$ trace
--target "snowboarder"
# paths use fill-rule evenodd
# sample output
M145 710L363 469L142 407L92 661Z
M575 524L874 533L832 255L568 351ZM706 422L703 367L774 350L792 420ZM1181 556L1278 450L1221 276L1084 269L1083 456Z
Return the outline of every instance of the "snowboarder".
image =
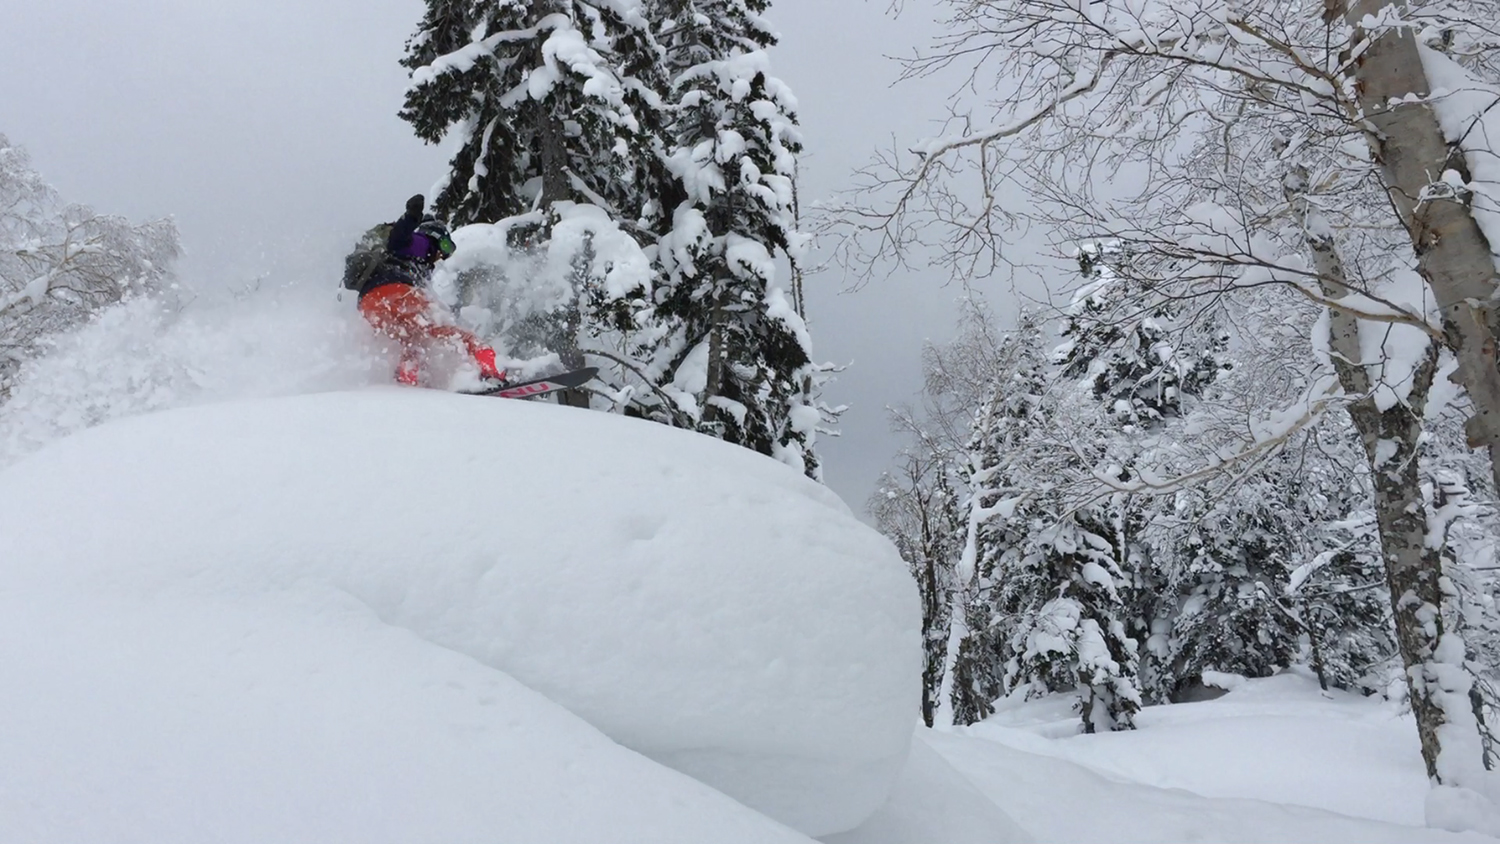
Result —
M505 382L505 373L497 367L496 352L471 333L457 326L449 312L429 296L424 289L437 262L453 254L454 246L447 229L432 216L424 216L425 197L416 194L407 201L405 214L390 226L382 255L364 272L354 269L356 255L350 255L350 266L344 284L358 290L358 309L375 330L401 343L402 353L395 377L400 384L417 385L428 348L437 341L461 346L478 364L482 378L499 385Z

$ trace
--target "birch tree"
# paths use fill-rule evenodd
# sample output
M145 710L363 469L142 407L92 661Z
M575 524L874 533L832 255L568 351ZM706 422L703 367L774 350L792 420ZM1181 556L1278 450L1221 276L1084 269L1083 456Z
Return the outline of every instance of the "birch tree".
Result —
M1496 343L1500 333L1500 312L1493 303L1500 291L1494 238L1500 235L1500 187L1477 177L1500 170L1494 163L1500 123L1489 114L1500 101L1500 90L1473 78L1436 51L1419 43L1417 30L1436 26L1450 44L1455 34L1472 43L1495 45L1491 28L1500 8L1491 3L1392 3L1387 0L1327 0L1324 20L1330 24L1340 11L1351 27L1348 52L1353 66L1344 70L1345 91L1353 91L1346 110L1362 123L1373 160L1380 166L1389 200L1411 240L1419 272L1432 291L1442 315L1445 339L1458 361L1457 376L1467 390L1475 412L1467 428L1470 445L1487 447L1500 479L1500 370L1497 366ZM1427 67L1441 68L1448 85L1479 88L1480 97L1490 96L1482 109L1468 114L1462 102L1435 93ZM1439 118L1439 110L1448 112L1448 133Z
M911 570L921 596L925 661L922 680L922 720L928 728L934 726L940 705L953 605L955 566L961 540L960 504L951 477L950 455L932 441L909 414L899 414L897 424L913 435L915 442L900 455L898 467L883 474L866 508L880 531L892 540Z

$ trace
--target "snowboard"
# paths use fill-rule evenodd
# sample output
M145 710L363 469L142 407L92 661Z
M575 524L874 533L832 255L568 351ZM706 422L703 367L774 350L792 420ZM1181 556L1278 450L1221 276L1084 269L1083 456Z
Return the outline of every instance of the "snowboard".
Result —
M498 396L505 398L527 398L544 394L563 389L579 387L595 377L598 371L597 367L584 367L579 369L514 383L510 383L483 390L460 392L467 395Z

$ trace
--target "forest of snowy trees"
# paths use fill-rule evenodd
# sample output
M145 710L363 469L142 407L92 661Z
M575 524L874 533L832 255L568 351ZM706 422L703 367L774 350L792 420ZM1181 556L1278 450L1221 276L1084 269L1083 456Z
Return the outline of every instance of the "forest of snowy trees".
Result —
M907 62L910 77L961 69L968 92L955 93L954 132L873 162L858 193L832 219L853 267L932 256L967 283L1000 267L1011 230L1043 231L1072 269L1048 280L1064 301L997 318L971 301L954 342L926 349L923 406L897 415L911 442L870 503L873 515L902 550L923 590L928 662L924 685L927 723L974 723L1002 696L1071 692L1086 731L1129 729L1142 705L1177 699L1221 672L1255 677L1306 664L1326 686L1404 697L1415 715L1428 775L1440 784L1482 789L1496 704L1495 461L1500 437L1496 358L1500 189L1496 188L1500 87L1494 3L1065 2L988 0L949 4L945 35Z

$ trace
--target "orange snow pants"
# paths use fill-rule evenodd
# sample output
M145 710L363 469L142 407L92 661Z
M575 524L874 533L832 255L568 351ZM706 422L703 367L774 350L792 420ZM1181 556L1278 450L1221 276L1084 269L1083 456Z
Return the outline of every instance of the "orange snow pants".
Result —
M359 299L358 309L375 330L397 341L403 350L396 377L399 382L413 385L417 383L420 366L429 346L435 342L449 342L461 347L472 357L487 348L471 333L450 323L445 312L420 289L407 284L391 283L372 288Z

